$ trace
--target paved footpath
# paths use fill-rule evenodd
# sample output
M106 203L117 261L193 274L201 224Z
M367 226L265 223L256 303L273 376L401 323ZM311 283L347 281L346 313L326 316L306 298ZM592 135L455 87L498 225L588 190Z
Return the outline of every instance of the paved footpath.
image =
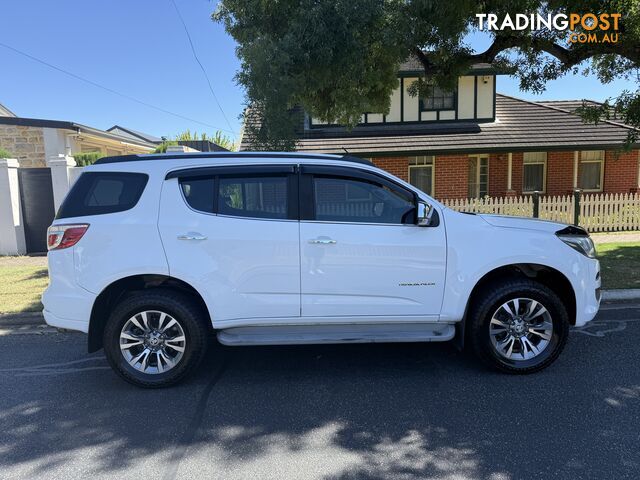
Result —
M573 330L569 344L557 363L543 372L528 376L509 376L489 371L449 344L414 344L213 348L200 371L186 383L166 390L141 390L124 383L111 372L102 353L86 354L85 335L22 330L18 335L8 326L0 337L0 479L89 479L155 478L168 480L200 478L231 479L559 479L640 479L640 350L640 305L607 305L587 329Z

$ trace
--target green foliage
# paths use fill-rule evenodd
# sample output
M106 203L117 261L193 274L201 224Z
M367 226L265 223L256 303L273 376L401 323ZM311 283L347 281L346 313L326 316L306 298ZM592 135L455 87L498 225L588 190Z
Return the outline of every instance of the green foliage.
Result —
M245 129L257 149L294 149L296 140L296 130L301 124L300 112L293 107L300 106L315 118L352 127L357 124L362 112L388 113L391 92L397 85L397 69L411 54L419 58L429 81L417 83L411 93L416 96L430 83L448 90L454 87L459 76L475 63L488 63L519 78L521 89L539 93L544 91L547 83L570 72L594 75L605 83L637 73L640 62L640 2L636 0L404 0L282 0L274 3L261 0L222 0L213 16L214 21L221 22L237 43L241 67L235 79L244 87L250 109L245 120ZM477 13L511 14L543 13L622 13L619 43L568 43L568 31L490 31L493 42L485 52L475 52L465 40L466 35L477 30ZM608 104L631 125L640 127L640 89L611 99ZM593 110L584 116L585 121L602 121L611 108L599 111Z
M0 158L14 158L14 156L8 151L2 148L0 148Z
M163 141L162 143L157 146L153 153L166 153L167 147L170 146L174 145L178 145L178 141Z
M101 158L105 156L102 152L97 151L95 152L89 152L77 153L73 155L75 161L77 166L85 166L92 165L96 161Z
M219 130L215 132L213 136L210 136L205 132L200 133L196 132L192 132L188 129L174 137L176 141L210 141L230 151L237 150L236 146L232 138L224 134Z

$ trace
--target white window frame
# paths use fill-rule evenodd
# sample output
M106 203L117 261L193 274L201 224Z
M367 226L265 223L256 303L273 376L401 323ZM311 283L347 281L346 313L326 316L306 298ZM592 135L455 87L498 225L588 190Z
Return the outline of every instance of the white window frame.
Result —
M411 159L415 159L416 164L409 163L408 168L408 183L412 184L411 183L411 169L431 168L431 185L430 192L424 192L431 196L435 198L435 163L436 163L434 155L423 155L421 156L415 156L409 157L411 163Z
M578 180L578 187L584 192L602 192L604 185L604 178L605 160L606 152L603 150L586 150L584 151L580 151ZM581 167L583 163L601 163L600 174L600 181L599 179L600 189L583 189L580 185L580 176ZM601 152L601 159L593 159L583 160L583 154L592 152Z
M540 193L546 193L547 177L547 162L548 156L547 152L523 152L523 169L522 176L523 174L522 182L523 189L522 192L524 194L531 194L535 191L524 190L524 185L525 165L536 165L543 164L543 183L542 190L540 190ZM527 160L527 155L539 155L544 153L544 158L532 158L529 160Z
M475 179L475 184L479 186L480 182L481 160L486 159L487 163L487 177L486 186L487 196L489 196L490 187L489 156L488 154L479 154L475 155L469 155L469 162L473 158L477 158L477 167L475 173L476 178ZM484 198L479 196L475 197L470 197L470 193L468 190L467 195L468 198ZM467 180L467 188L469 187L469 183Z

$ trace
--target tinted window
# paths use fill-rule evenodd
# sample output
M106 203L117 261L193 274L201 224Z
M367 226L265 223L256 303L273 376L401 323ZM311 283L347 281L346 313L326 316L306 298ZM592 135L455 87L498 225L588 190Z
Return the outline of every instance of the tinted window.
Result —
M408 192L389 188L388 186L360 179L316 176L314 180L315 208L315 219L322 221L358 222L367 223L408 224L414 223L415 209L413 195Z
M215 194L213 177L208 177L206 178L188 178L180 180L180 185L187 202L193 209L210 213L214 213L214 198Z
M85 172L79 178L69 192L58 212L56 218L62 218L106 214L129 210L136 205L144 189L148 179L147 175L139 173L109 172Z
M283 176L225 177L219 177L218 214L262 218L286 219L288 206L287 197L287 177Z

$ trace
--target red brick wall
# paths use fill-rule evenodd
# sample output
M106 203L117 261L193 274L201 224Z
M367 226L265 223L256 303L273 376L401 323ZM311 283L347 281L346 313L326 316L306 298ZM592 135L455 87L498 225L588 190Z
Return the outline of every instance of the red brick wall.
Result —
M378 167L383 169L407 182L408 180L408 157L386 157L372 158L373 163Z
M548 152L547 157L546 192L547 195L565 195L570 194L573 190L574 151L565 151L559 152Z
M620 153L609 151L605 152L605 164L603 190L606 193L628 193L637 189L638 185L638 165L639 151L635 150L627 153Z
M467 154L436 156L435 161L435 179L434 183L435 197L441 199L466 198L468 193L468 180L469 158Z
M466 198L468 191L468 154L442 155L435 157L435 197L441 199ZM612 151L607 151L605 156L604 193L624 193L637 190L638 184L638 166L639 150L618 154ZM546 195L566 195L572 193L573 187L574 151L550 151L547 156ZM489 195L501 197L507 194L508 153L497 153L489 155ZM375 165L407 181L408 173L408 156L399 157L381 157L372 159ZM512 188L518 196L522 194L523 172L523 153L512 153Z

